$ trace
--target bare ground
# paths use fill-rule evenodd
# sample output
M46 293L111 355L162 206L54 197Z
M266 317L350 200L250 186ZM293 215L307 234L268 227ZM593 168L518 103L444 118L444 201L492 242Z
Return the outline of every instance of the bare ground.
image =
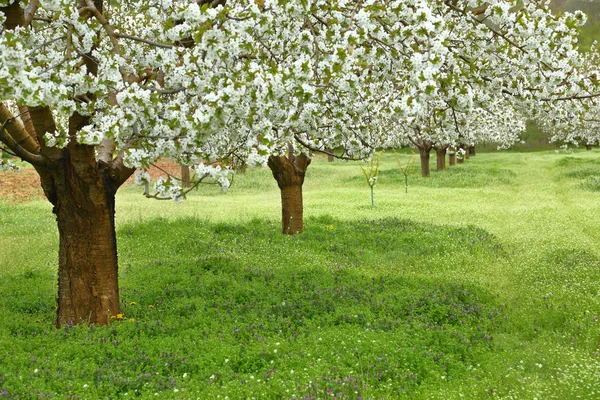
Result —
M10 172L0 172L0 201L12 203L21 203L43 198L44 196L39 177L34 168L23 168L20 172L16 173ZM164 171L175 176L179 177L181 172L180 167L176 164L168 160L159 160L156 164L157 167L152 167L148 170L153 180L157 179L160 175L166 175ZM133 177L130 177L125 184L133 184Z

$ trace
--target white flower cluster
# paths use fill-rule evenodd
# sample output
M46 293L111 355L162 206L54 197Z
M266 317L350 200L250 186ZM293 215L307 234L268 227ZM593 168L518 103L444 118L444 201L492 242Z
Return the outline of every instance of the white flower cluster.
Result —
M149 184L151 181L151 177L149 173L144 169L137 169L134 174L134 183L139 186Z
M172 179L166 177L160 176L157 180L154 185L154 189L159 196L163 198L171 198L174 202L178 204L182 202L184 198L183 190L180 184L176 181Z
M209 164L199 163L191 168L199 179L203 179L207 178L212 181L216 182L221 188L225 192L228 190L231 184L229 178L233 173L232 169L227 168L223 168L219 165L214 166Z
M244 159L250 165L265 164L270 154L279 154L291 143L306 153L341 146L350 157L369 157L375 148L424 141L451 146L493 141L504 148L517 140L527 118L543 116L559 132L571 130L588 143L594 130L581 122L594 119L598 109L588 103L556 100L589 96L598 92L598 65L577 52L577 28L587 20L581 12L554 16L548 7L535 0L494 0L483 3L472 0L402 0L351 2L346 0L278 1L239 0L217 8L203 7L186 0L129 0L114 8L109 20L112 30L68 0L44 0L38 9L49 21L26 28L0 30L0 100L51 107L58 130L46 134L47 146L65 147L72 139L94 147L109 138L124 155L126 166L140 168L164 156L189 165L199 160ZM184 192L173 182L161 179L156 190L179 201ZM207 174L225 189L229 186L227 169L213 173L196 166L197 176ZM69 135L68 120L75 113L90 117L89 124ZM97 73L87 68L82 53L97 60Z

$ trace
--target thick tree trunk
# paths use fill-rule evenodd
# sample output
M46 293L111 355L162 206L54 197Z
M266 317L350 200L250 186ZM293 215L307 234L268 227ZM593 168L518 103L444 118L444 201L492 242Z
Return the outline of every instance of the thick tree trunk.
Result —
M334 152L334 149L327 149L327 152L331 154L328 154L328 162L334 162L335 158L332 154L335 153Z
M470 146L465 146L465 154L464 158L467 160L471 159L470 158Z
M66 183L78 194L60 193L56 211L60 239L59 254L57 327L66 324L88 323L105 325L110 315L114 316L120 313L118 278L117 249L114 220L114 194L111 189L105 190L96 198L83 193L88 184L76 182L76 179Z
M6 130L12 130L16 137L6 141L15 148L21 148L11 142L20 143L27 151L23 153L34 166L39 175L45 195L52 204L57 220L59 238L58 288L56 325L87 323L107 324L110 315L120 314L118 282L116 237L114 219L116 190L135 171L124 166L122 152L115 155L115 142L106 138L98 147L78 144L75 139L79 130L89 123L89 117L74 113L69 120L69 136L71 140L66 148L46 147L44 138L46 133L52 134L57 130L49 107L19 107L24 130L14 121ZM0 11L7 17L4 26L9 28L26 24L21 4L17 1L7 8L0 7ZM91 53L82 58L89 74L96 75L97 64ZM102 12L102 0L93 0L97 9ZM88 98L93 99L95 94L89 93ZM0 114L5 114L6 110L0 108Z
M591 151L592 149L592 145L588 144L586 144L586 149L587 151Z
M118 281L117 252L114 217L115 209L115 195L118 185L114 183L125 177L110 176L114 171L94 160L94 147L74 144L70 144L68 148L63 150L61 163L50 169L39 170L43 187L47 197L54 206L53 211L56 215L59 233L59 257L57 313L56 325L87 323L105 325L110 317L120 313Z
M190 177L190 170L189 166L181 166L181 170L182 188L186 188L191 186Z
M425 177L429 177L430 175L430 167L429 163L430 159L430 153L431 147L427 146L422 146L424 147L419 147L421 164L422 176Z
M444 147L436 147L436 155L437 167L437 171L442 171L446 169L445 156L446 158L446 148Z
M4 25L5 29L12 30L19 26L23 26L24 14L24 9L19 2L14 2L11 4L0 8L0 12L3 13L6 18Z
M277 182L281 192L282 208L282 234L294 234L301 233L303 229L303 210L302 187L304 181L306 169L312 160L304 155L295 156L291 153L288 157L282 156L269 156L268 165L272 172L273 176Z
M120 313L117 267L117 249L114 220L116 191L135 170L123 167L121 155L113 159L111 150L107 154L108 161L97 159L95 146L80 145L73 141L65 149L43 148L41 153L48 158L48 164L35 167L40 176L44 193L53 206L53 212L56 216L59 233L58 289L56 325L87 323L104 325L113 316ZM35 132L41 137L47 132L53 132L55 128L48 108L33 107L29 110L33 117ZM70 119L68 129L72 132L87 122L87 118L76 113Z
M475 146L473 145L474 146L470 146L469 149L470 156L476 156Z

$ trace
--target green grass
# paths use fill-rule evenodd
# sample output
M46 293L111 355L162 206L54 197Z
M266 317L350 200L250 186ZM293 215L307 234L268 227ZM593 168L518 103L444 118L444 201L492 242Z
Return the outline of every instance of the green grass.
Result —
M236 177L229 194L205 187L182 204L144 200L138 187L124 187L118 195L117 206L121 296L125 320L108 327L52 329L55 302L57 233L50 206L41 200L19 205L0 204L0 397L113 398L327 398L446 399L463 398L544 399L599 398L600 389L600 297L600 233L596 226L600 215L600 194L585 182L600 174L598 152L485 153L428 179L419 177L417 168L409 178L408 194L393 154L383 155L380 180L375 188L375 210L370 209L370 193L358 164L316 159L309 168L305 184L305 234L287 238L279 234L279 191L268 169L254 169Z

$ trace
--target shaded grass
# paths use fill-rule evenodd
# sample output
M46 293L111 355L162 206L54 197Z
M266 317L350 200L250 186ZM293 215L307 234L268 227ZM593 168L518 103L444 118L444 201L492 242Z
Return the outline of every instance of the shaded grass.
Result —
M493 348L493 336L501 330L506 317L496 297L470 283L404 276L391 272L414 263L433 268L427 261L428 254L451 252L464 262L476 263L499 254L500 246L491 234L476 228L454 228L394 219L343 222L327 216L314 220L314 228L299 237L281 237L272 222L257 219L245 224L227 224L188 219L174 221L156 220L120 228L121 254L121 290L125 317L136 321L114 322L112 327L47 329L48 322L54 317L54 307L47 285L31 291L31 302L23 292L3 303L9 316L0 337L13 344L0 363L12 362L3 371L0 387L9 395L58 393L87 396L160 393L175 396L175 389L208 398L223 392L235 398L261 395L281 397L293 392L297 397L320 398L333 391L347 397L368 396L410 398L429 382L450 381L466 373ZM3 293L13 287L24 287L45 277L26 272L0 284ZM407 257L398 258L399 252L408 252Z

